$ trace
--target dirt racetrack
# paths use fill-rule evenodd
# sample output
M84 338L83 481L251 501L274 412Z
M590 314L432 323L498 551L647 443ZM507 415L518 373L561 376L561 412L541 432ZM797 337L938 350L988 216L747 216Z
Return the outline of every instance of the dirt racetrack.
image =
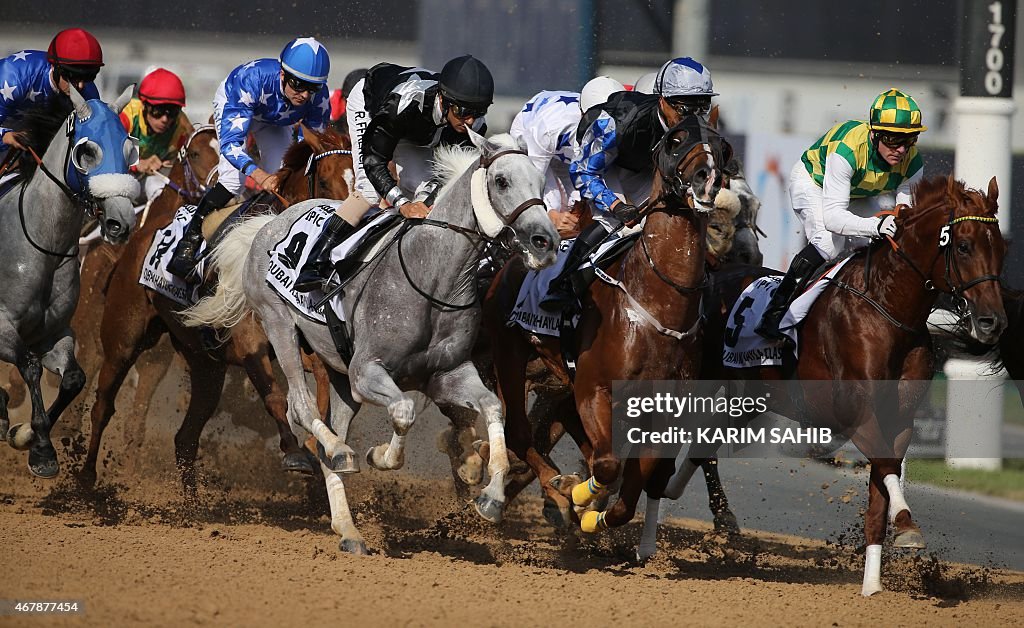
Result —
M28 477L24 453L0 446L0 529L2 533L0 600L80 600L85 614L65 617L0 617L0 626L251 625L300 625L312 622L364 625L586 625L590 623L636 625L1020 625L1024 620L1024 573L946 563L935 557L887 552L882 578L887 591L866 600L859 595L862 559L855 546L745 531L739 539L716 537L703 522L676 519L661 527L659 555L642 567L632 560L640 524L597 537L558 536L541 518L539 500L532 496L515 506L501 526L488 526L454 496L450 480L403 471L387 474L368 470L352 478L350 498L357 521L374 555L363 558L338 553L321 484L284 476L276 470L272 428L259 407L243 395L230 400L208 429L201 450L205 481L199 506L186 509L181 500L171 455L171 434L180 414L175 385L169 384L151 414L143 447L122 448L123 435L132 425L112 423L97 490L83 493L68 471L80 457L81 441L63 428L64 442L58 445L63 470L59 480L46 482ZM447 461L435 452L430 424L419 426L425 436L410 448L441 466ZM383 432L362 428L358 450Z

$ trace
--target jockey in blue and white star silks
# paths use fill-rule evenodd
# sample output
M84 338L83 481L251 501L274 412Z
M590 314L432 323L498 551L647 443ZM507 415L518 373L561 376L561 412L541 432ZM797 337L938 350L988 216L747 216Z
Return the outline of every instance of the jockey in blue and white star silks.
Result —
M10 146L24 148L20 135L13 127L25 112L32 109L45 107L55 94L67 94L72 83L86 100L99 98L98 91L93 82L103 64L100 44L92 35L83 29L73 28L59 32L52 40L47 51L22 50L0 60L0 149L0 160Z
M262 59L251 61L234 69L218 87L214 99L214 122L220 144L220 161L218 165L218 184L209 190L200 202L181 242L168 266L168 271L184 279L196 266L196 255L202 242L201 224L206 215L228 203L242 188L246 177L251 177L262 190L276 192L280 182L275 174L279 170L285 152L293 140L292 127L301 122L316 132L324 131L329 119L330 96L326 85L331 62L325 47L313 37L301 37L288 42L278 59ZM251 131L260 150L259 162L245 151L246 138Z
M550 284L550 294L541 304L545 309L558 310L576 305L576 297L571 281L576 269L603 240L622 225L638 218L637 206L649 197L654 171L652 152L665 133L689 113L708 117L714 93L710 70L690 57L671 59L661 67L655 81L654 94L620 92L612 95L608 101L586 110L577 130L578 149L569 167L570 177L583 198L592 200L594 221L576 239L561 273Z
M565 91L541 91L528 101L512 122L510 133L525 150L533 163L546 178L543 199L553 222L561 235L565 236L574 231L577 221L576 216L568 212L580 197L571 182L568 167L576 151L575 136L583 111L606 101L611 94L625 89L621 83L608 77L600 76L587 83L581 93Z

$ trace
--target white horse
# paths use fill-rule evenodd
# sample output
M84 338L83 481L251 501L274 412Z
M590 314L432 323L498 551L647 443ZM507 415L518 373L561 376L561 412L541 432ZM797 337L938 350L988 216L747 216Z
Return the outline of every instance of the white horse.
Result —
M486 422L490 442L489 483L474 503L479 514L489 521L499 522L504 504L504 484L509 464L505 446L503 412L499 398L484 386L470 358L480 321L475 278L483 238L502 239L519 250L529 267L538 269L554 263L559 238L540 199L544 179L512 137L501 135L486 139L469 131L476 149L456 148L438 150L438 169L447 181L426 221L402 221L391 244L346 286L343 307L353 341L353 356L346 362L337 349L326 326L306 319L280 298L266 282L269 253L301 215L322 201L313 200L297 204L279 216L249 219L231 231L211 255L220 277L217 293L186 312L186 324L228 327L252 310L260 317L288 381L288 418L295 432L300 427L317 438L332 511L332 528L341 536L340 549L363 554L367 549L349 511L341 474L359 471L355 455L345 443L351 419L364 401L388 408L394 432L390 442L370 449L366 457L370 465L383 471L403 466L405 439L416 418L414 400L402 390L420 389L441 408L465 408L478 412ZM305 383L299 352L299 332L332 372L330 426L320 421L313 398Z

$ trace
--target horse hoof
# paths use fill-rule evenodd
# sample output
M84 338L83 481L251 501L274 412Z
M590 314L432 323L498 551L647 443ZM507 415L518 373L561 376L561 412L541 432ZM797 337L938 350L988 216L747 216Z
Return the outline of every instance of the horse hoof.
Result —
M740 529L736 516L730 511L714 515L714 528L715 532L724 533L731 536L740 534Z
M504 502L495 500L485 495L480 495L474 501L474 506L478 514L487 521L494 524L498 524L502 521L503 515Z
M921 549L926 549L926 544L925 539L920 531L916 529L910 529L896 533L894 540L894 547L900 548Z
M362 540L342 539L339 543L339 551L345 553L356 555L369 555L369 552L365 544Z
M449 442L452 431L451 427L442 430L437 434L435 442L436 447L439 453L449 454Z
M472 446L476 454L480 456L485 462L489 461L489 442L485 440L477 440L473 442Z
M6 436L7 442L12 448L23 451L29 449L34 438L34 434L30 424L24 423L19 423L10 428Z
M471 487L479 485L483 479L482 464L478 462L471 463L468 458L463 464L458 467L457 474L460 480L466 485Z
M328 457L322 444L317 442L317 451L319 458L328 469L337 474L348 474L359 473L360 469L354 453L350 451L336 454L334 456Z
M874 584L869 584L865 583L862 587L861 593L863 597L869 597L874 594L880 592L884 590L880 583Z
M35 476L44 479L51 479L57 476L59 472L59 465L55 453L51 456L39 454L30 451L29 455L28 466L31 473Z
M288 472L292 472L307 475L314 475L314 468L308 456L303 451L296 451L284 455L281 462L281 470Z
M564 530L569 528L571 519L567 509L563 510L555 501L545 498L542 510L542 514L545 519L551 526L557 530Z

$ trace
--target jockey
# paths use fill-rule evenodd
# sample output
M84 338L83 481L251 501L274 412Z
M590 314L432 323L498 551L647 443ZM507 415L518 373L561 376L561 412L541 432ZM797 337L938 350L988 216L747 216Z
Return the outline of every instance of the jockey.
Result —
M166 179L152 175L171 166L175 153L181 149L193 131L193 126L181 109L185 106L185 89L179 77L165 68L157 68L145 75L140 84L138 97L131 100L120 114L121 122L130 135L139 139L140 161L133 169L145 178L145 195L147 201L154 199L166 186Z
M409 68L386 63L377 64L354 86L347 102L347 117L355 159L355 189L326 222L323 230L311 250L294 286L297 291L306 292L319 288L331 269L331 250L356 230L361 218L372 208L385 204L396 209L407 218L425 218L439 185L432 177L430 165L434 148L439 145L470 144L467 128L484 134L486 126L484 116L493 99L493 78L485 65L469 54L448 61L439 75L423 68ZM390 161L395 162L400 184L387 167Z
M218 183L201 199L168 267L169 272L183 278L190 274L197 262L196 257L202 241L201 221L212 212L226 205L242 188L246 177L251 177L262 190L276 192L280 182L275 174L280 168L284 153L293 140L292 127L302 121L315 132L325 131L330 106L327 82L331 62L326 48L313 37L301 37L288 42L277 59L257 59L235 68L219 86L214 98L214 120L221 152L218 168ZM254 135L261 155L258 163L245 150L246 137L250 132Z
M607 102L587 110L577 130L579 147L569 167L570 177L583 197L593 200L594 220L576 239L560 274L550 282L550 293L541 304L545 309L558 310L575 304L575 296L572 281L576 269L605 238L624 223L636 220L638 216L637 204L646 200L649 195L653 174L652 152L665 133L688 114L707 116L711 109L711 98L716 95L709 70L690 57L672 59L662 66L655 82L655 95L633 91L614 93Z
M606 102L612 93L624 90L624 86L616 80L600 75L588 82L580 93L560 91L542 91L531 98L513 120L510 133L520 145L525 145L527 154L546 179L543 197L549 215L560 235L565 236L576 230L577 217L568 211L579 197L569 177L568 167L575 152L574 136L583 112L596 105Z
M851 201L895 191L897 205L910 203L912 187L923 178L923 161L915 145L919 134L925 130L920 109L913 98L896 89L890 89L876 98L869 111L869 122L849 121L835 125L807 150L791 170L789 192L793 208L803 223L808 245L796 255L787 273L776 290L756 330L761 336L775 341L787 338L779 330L779 325L791 302L808 284L819 266L839 255L848 236L879 238L895 235L897 227L893 217L860 217L849 210Z
M70 94L70 85L74 85L86 100L99 98L98 91L93 83L103 63L101 46L94 36L79 27L59 31L52 40L46 52L33 50L23 50L0 60L0 156L11 146L24 150L24 138L10 127L10 123L18 119L22 113L30 109L44 107L55 93Z

